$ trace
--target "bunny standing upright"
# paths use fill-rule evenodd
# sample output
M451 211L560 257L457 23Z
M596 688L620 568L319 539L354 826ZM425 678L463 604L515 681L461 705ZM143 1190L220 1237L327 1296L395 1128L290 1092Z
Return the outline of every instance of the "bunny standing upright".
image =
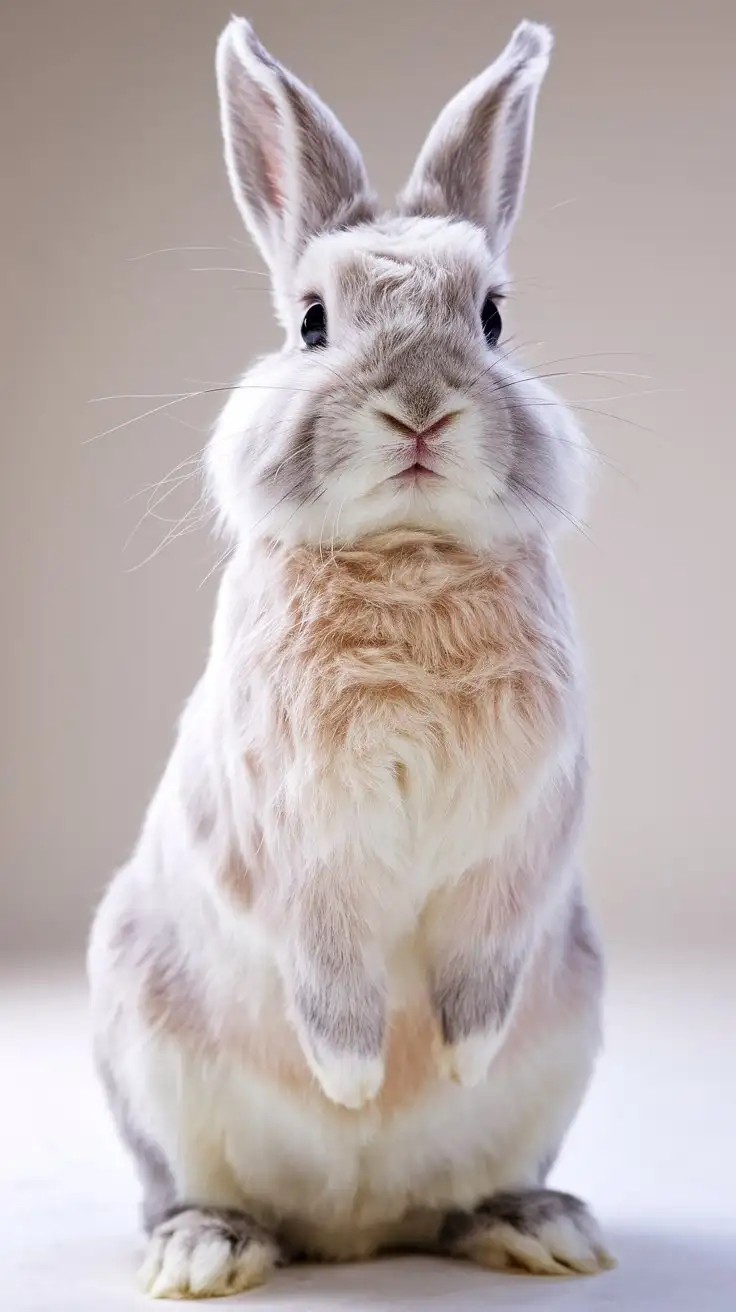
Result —
M208 665L182 716L176 744L131 860L116 876L96 916L89 953L97 1063L115 1118L140 1173L149 1245L141 1280L154 1297L199 1297L245 1290L294 1255L346 1259L407 1246L540 1273L595 1272L610 1262L586 1205L544 1183L582 1098L599 1048L600 957L581 891L577 850L585 786L584 718L578 650L552 544L558 529L578 511L585 484L586 445L568 412L539 381L514 365L501 339L506 250L523 191L536 99L552 41L545 27L522 22L498 60L451 101L433 127L393 214L380 214L357 149L328 109L261 47L246 21L233 18L220 39L217 63L227 167L238 206L271 271L284 348L254 365L233 390L209 446L210 483L234 549L221 582Z

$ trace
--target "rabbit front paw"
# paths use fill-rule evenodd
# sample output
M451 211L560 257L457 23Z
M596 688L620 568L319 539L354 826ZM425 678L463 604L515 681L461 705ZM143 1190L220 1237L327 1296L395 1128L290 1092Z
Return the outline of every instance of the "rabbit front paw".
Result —
M304 985L295 992L295 1021L301 1047L311 1070L326 1097L333 1102L355 1111L375 1099L383 1083L385 1068L383 1052L385 1025L385 1005L382 991L362 981L349 992L337 981L333 980L318 987Z
M442 1075L464 1087L472 1087L483 1082L505 1039L519 975L518 966L494 959L490 953L479 961L466 962L464 968L440 973L434 979L433 998L438 1028L434 1046L437 1065Z
M246 1214L229 1209L187 1207L175 1212L156 1226L151 1235L144 1263L139 1274L139 1286L150 1298L181 1300L211 1298L243 1292L262 1284L273 1267L287 1260L276 1240Z
M383 1083L385 1067L382 1054L365 1056L355 1053L337 1053L320 1046L319 1052L307 1051L307 1058L312 1071L326 1097L334 1103L353 1110L358 1110L375 1099Z
M484 1200L471 1211L456 1211L448 1214L440 1232L439 1247L445 1251L468 1258L493 1270L519 1269L543 1276L580 1274L592 1275L612 1269L616 1264L607 1248L597 1223L583 1202L571 1195L548 1189L524 1189L500 1192Z
M503 1042L503 1035L497 1030L483 1032L476 1032L453 1043L447 1043L438 1032L435 1042L434 1049L436 1063L441 1076L465 1088L471 1088L483 1082L487 1077L491 1064Z

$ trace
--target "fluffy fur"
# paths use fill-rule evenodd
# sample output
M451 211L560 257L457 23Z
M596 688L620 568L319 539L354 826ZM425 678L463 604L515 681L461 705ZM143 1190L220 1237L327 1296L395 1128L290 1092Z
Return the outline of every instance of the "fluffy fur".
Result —
M218 66L228 167L238 203L273 272L276 306L287 332L284 350L256 365L234 391L210 444L210 480L235 549L222 581L208 666L183 715L175 748L130 863L116 876L96 918L89 954L98 1065L119 1128L140 1172L150 1245L143 1284L155 1297L221 1294L249 1287L295 1252L344 1259L406 1244L541 1270L593 1270L607 1263L599 1234L584 1205L541 1188L588 1081L599 1038L600 958L580 889L576 854L586 778L580 658L551 543L562 522L576 514L585 474L585 443L562 406L483 337L481 305L503 294L503 253L524 185L535 100L551 44L545 29L523 23L500 59L447 107L430 134L394 217L378 218L359 153L327 108L262 49L243 20L233 20L220 40ZM306 350L298 332L305 308L318 298L326 308L327 345Z

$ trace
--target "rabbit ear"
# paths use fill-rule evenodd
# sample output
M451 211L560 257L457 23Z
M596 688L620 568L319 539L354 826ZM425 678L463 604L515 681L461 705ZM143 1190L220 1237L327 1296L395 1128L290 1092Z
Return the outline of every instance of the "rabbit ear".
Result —
M373 201L360 152L328 108L309 90L268 54L245 19L233 17L218 40L217 73L226 164L235 200L250 231L271 267L292 263L309 237L320 231L373 216Z
M450 101L435 123L421 151L399 205L404 214L443 215L467 219L486 230L492 249L500 253L505 247L520 207L529 159L536 97L547 67L553 38L546 26L526 21L519 24L505 50L486 71L473 80Z

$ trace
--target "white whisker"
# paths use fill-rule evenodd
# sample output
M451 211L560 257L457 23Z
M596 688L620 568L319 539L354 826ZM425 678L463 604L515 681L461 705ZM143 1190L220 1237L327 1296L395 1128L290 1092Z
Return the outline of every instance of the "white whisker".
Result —
M138 262L156 255L172 253L197 252L211 251L212 252L219 251L224 253L228 253L228 248L220 246L210 245L186 245L164 248L159 248L151 250L135 256L128 257L128 262Z

